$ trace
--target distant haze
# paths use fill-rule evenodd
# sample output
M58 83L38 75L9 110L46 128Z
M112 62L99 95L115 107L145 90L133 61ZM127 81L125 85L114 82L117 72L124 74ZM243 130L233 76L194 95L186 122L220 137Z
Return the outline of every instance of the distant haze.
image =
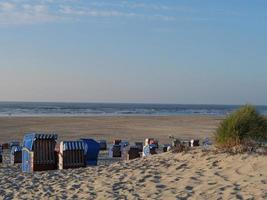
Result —
M28 0L0 0L0 101L107 102L205 104L241 104L248 103L262 105L267 105L267 1L263 0L246 1L182 0L176 1L168 0L128 1L112 0L94 1L80 0L76 1L68 0L47 1L41 0L32 1Z

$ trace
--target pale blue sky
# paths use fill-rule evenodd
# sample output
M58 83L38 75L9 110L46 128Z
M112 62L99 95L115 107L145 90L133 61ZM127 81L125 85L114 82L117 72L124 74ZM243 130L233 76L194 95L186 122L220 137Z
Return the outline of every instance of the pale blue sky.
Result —
M235 104L251 103L267 105L267 0L261 0L147 0L137 1L103 0L7 0L0 0L0 101L56 101L160 103Z

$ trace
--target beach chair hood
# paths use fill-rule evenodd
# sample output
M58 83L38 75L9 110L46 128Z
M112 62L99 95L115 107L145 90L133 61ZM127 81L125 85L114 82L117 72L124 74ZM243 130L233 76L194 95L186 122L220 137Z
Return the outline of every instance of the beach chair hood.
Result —
M32 133L28 133L30 134L26 134L24 137L23 143L23 147L26 148L31 151L33 150L33 144L35 140L40 139L46 139L57 140L57 135L55 134L42 134Z
M85 150L85 144L81 141L64 141L62 142L63 148L60 149L63 151L72 150ZM60 152L62 153L64 152Z
M92 139L86 139L82 138L80 139L84 142L85 146L86 163L88 165L97 165L99 150L100 152L100 144L96 141Z

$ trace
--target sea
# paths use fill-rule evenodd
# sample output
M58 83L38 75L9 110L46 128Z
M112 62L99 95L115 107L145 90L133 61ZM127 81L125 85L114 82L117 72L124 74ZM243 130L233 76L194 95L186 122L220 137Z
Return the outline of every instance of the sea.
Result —
M34 116L53 116L57 117L64 116L128 116L172 116L191 115L220 116L224 116L232 112L241 106L239 105L194 105L172 104L145 104L111 103L56 103L34 102L0 102L0 117L13 116L21 117ZM256 108L262 115L267 115L267 106L256 106Z

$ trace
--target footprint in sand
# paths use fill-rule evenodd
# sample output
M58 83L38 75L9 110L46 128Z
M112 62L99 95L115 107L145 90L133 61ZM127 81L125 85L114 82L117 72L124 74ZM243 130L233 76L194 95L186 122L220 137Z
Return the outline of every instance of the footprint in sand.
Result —
M161 176L157 175L156 174L153 178L153 180L150 180L155 183L160 183Z
M206 160L210 160L216 158L214 157L210 157L206 158Z
M229 181L228 178L220 174L219 172L216 172L213 174L221 178L225 181Z
M180 177L176 177L174 180L174 181L178 181L183 178Z
M176 194L176 199L179 200L186 200L192 195L183 191L181 191L177 196Z
M244 199L241 195L237 194L236 195L236 199L239 200L243 200Z
M241 190L241 186L238 184L233 184L234 186L234 190L236 191L240 191Z
M72 199L79 199L79 198L76 194L72 196Z
M191 177L189 178L195 181L199 181L200 180L196 177Z
M216 182L208 182L208 185L216 185L218 183Z
M80 187L81 186L77 184L73 184L72 187L74 189L79 189Z
M114 183L112 186L112 190L116 193L118 193L118 189L119 190L123 189L123 184L125 183L122 182L118 182L120 183Z
M195 172L195 174L196 174L201 177L201 176L205 176L203 174L204 171L200 169L200 170Z
M187 166L188 165L184 163L180 165L175 169L178 170L183 169L184 167L184 170Z
M213 162L212 163L213 168L214 167L218 167L218 165L219 161L217 160Z
M185 189L188 193L193 193L193 187L191 186L186 186Z
M156 186L155 186L157 189L162 190L166 188L168 186L161 184L156 184Z

